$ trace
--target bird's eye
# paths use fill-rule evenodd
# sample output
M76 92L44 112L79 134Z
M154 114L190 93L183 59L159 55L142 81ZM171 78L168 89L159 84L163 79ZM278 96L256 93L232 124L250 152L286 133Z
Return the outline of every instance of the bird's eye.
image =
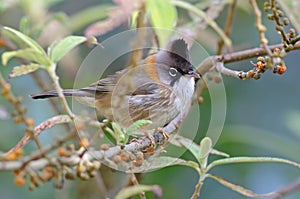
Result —
M175 77L176 76L178 72L177 69L176 69L172 67L169 69L169 72L170 76Z

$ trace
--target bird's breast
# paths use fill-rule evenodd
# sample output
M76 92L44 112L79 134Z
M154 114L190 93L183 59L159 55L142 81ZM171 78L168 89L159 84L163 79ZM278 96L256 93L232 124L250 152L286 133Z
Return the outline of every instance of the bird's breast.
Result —
M175 99L174 104L176 108L179 112L183 112L184 111L190 107L192 98L194 91L195 83L194 78L182 76L178 80L174 85L173 88L173 95L175 95Z

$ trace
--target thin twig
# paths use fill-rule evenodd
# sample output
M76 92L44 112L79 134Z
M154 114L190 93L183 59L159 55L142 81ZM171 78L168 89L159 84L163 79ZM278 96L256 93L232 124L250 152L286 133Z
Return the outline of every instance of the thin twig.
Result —
M35 126L34 132L34 136L39 136L41 132L47 129L51 128L57 124L66 123L70 122L70 118L67 116L68 117L60 116L55 116L43 122L36 127ZM7 152L2 155L5 156L6 156L12 153L21 148L25 145L27 144L30 139L30 136L25 134L19 142L12 148Z
M222 55L217 55L211 56L207 58L197 67L197 72L202 75L203 75L214 66L216 62L224 62L224 64L229 63L235 62L259 56L267 55L267 51L263 48L252 48L254 49L249 49L241 51L226 54ZM267 47L272 51L276 48L281 48L284 46L281 44L275 44ZM299 50L300 48L300 42L297 42L292 50Z
M46 91L49 90L39 76L36 72L32 72L34 73L30 73L30 75L31 77L38 86L42 91ZM0 36L3 41L5 45L4 45L7 50L16 50L16 48L12 42L11 42L7 39L1 35ZM49 101L54 110L57 114L57 115L61 115L62 113L59 108L58 106L52 98L49 98ZM29 64L27 63L29 62L24 59L20 58L17 58L15 59L19 61L18 62L24 65ZM67 131L70 131L71 128L70 127L67 123L65 126L65 127Z
M38 86L42 91L47 91L50 90L46 87L44 82L40 79L39 75L35 72L31 73L30 74L32 78ZM53 98L49 98L49 101L50 103L57 115L61 115L62 113L56 102L55 102ZM64 125L67 131L70 131L71 129L71 127L67 123Z
M132 173L128 174L130 175L130 179L134 187L135 186L139 186L139 184L138 180L136 176L136 174ZM141 191L140 194L139 193L141 199L146 199L145 192Z
M49 153L51 151L56 149L60 146L74 138L76 138L76 131L74 131L68 134L64 137L56 141L56 143L49 145L43 148L42 150L34 152L30 155L26 157L24 157L23 165L35 160L37 160L41 158L45 158L48 162L51 160L49 157L45 157L45 154Z
M51 150L56 147L61 145L62 142L59 143L60 145L51 146L45 149L41 150L41 152L23 158L23 160L9 161L0 161L0 171L12 171L20 169L24 167L25 162L27 167L33 170L39 170L44 168L50 165L54 165L58 163L65 165L71 166L78 165L82 159L89 161L95 160L100 162L106 160L110 159L116 155L122 150L129 152L135 153L141 151L153 146L153 139L146 136L128 144L123 147L117 146L112 147L107 150L101 150L89 149L88 153L76 153L68 157L63 157L55 155L44 158L41 154L42 152ZM155 143L159 145L164 142L165 138L161 132L158 132L153 135Z
M47 70L50 76L53 81L53 85L54 85L56 91L57 91L59 99L60 99L65 110L71 119L72 120L74 121L75 117L74 113L71 110L69 106L63 93L63 91L59 83L59 78L56 73L56 66L53 65L48 68L48 70Z
M224 75L232 77L239 78L239 76L240 72L238 71L233 70L229 69L224 66L223 62L216 62L215 66L217 71Z
M288 45L289 43L288 37L287 36L282 27L282 23L280 21L280 17L278 15L276 6L275 1L276 0L270 0L271 8L274 18L275 21L277 25L277 29L280 33L280 34L282 37L282 39L285 45Z
M268 42L267 38L265 36L266 27L262 24L261 16L261 12L257 4L256 0L250 0L250 2L253 8L254 12L256 16L256 26L259 33L260 41L262 45L266 51L269 56L272 57L272 51L267 47Z
M2 93L3 97L14 107L16 115L15 118L15 122L22 122L26 125L26 129L25 136L27 136L33 139L39 149L43 148L38 138L34 135L33 130L34 122L31 118L27 118L25 114L26 110L26 109L21 106L21 100L15 97L11 90L10 86L11 85L7 83L2 76L1 71L0 74L0 86L3 88Z
M136 67L140 61L142 57L142 51L141 47L145 40L146 32L145 26L146 27L145 21L146 7L144 2L142 2L138 11L139 11L137 18L137 37L134 42L133 45L133 51L130 58L129 65L131 67Z
M300 178L297 179L297 180L291 183L284 186L277 191L274 192L274 196L269 199L280 199L289 194L295 191L298 191L300 188Z
M205 178L200 177L198 183L196 184L194 192L192 196L191 195L191 199L197 199L200 195L200 191L202 186L204 182L204 180Z
M233 18L236 5L237 0L233 0L231 3L231 4L228 10L228 14L227 17L224 31L226 36L229 36L231 32L231 28L233 23ZM215 54L220 55L222 53L222 49L224 44L224 41L222 39L218 42L218 46L217 53ZM231 49L230 50L231 52Z

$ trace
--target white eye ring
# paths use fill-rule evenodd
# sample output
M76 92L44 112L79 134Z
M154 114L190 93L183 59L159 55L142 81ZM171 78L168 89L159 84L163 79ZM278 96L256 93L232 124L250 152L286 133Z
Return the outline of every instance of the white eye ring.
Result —
M170 76L175 77L176 76L178 72L175 68L171 67L169 70L169 72Z

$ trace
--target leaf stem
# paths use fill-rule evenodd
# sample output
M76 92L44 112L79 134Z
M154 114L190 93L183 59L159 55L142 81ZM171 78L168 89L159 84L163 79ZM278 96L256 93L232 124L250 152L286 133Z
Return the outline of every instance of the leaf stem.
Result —
M272 163L270 162L277 163L283 163L287 164L300 168L300 164L296 162L281 158L271 157L235 157L231 158L227 158L214 161L208 165L205 171L206 173L211 169L216 166L221 165L237 163L248 163L253 162L251 163L267 162Z
M63 93L63 89L60 86L59 82L59 78L56 73L55 71L56 69L56 64L52 64L47 70L49 74L53 81L53 84L58 94L58 96L61 101L63 105L63 107L71 119L72 120L74 121L75 117L74 113L71 110L69 106Z

